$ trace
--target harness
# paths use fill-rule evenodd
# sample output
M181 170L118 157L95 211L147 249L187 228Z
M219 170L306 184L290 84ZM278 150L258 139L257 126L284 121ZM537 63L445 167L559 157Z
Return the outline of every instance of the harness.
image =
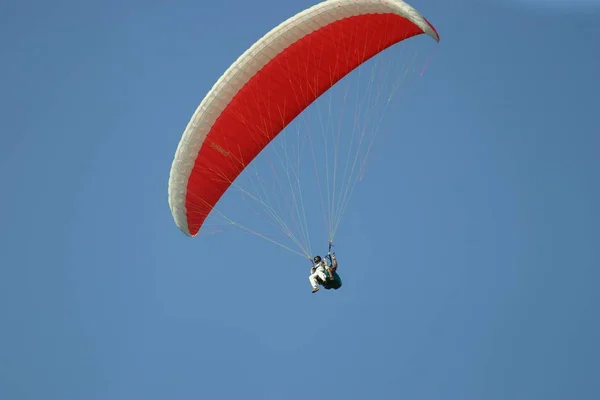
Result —
M330 277L328 272L326 268L327 264L322 260L321 261L314 265L315 271L317 271L320 267L327 278L329 278Z

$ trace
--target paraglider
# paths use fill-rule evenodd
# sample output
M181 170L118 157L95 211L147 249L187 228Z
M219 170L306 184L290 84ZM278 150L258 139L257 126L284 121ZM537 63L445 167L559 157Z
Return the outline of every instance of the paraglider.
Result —
M309 281L312 287L312 294L319 290L318 286L319 284L328 290L333 289L337 290L343 285L340 277L337 272L338 262L335 253L329 252L324 260L318 255L313 258L313 265L310 270Z
M425 34L439 42L439 37L433 26L413 8L401 0L326 0L291 17L277 26L257 41L234 62L216 82L194 112L177 147L170 173L168 189L168 202L176 225L188 236L196 236L216 205L240 175L263 150L299 115L317 99L353 70L391 46L414 36ZM342 284L335 268L326 269L319 257L311 283L319 278L324 287L337 289ZM346 198L341 196L332 200L328 208L329 242L331 242L346 204ZM301 254L311 260L311 251L295 241L302 249ZM288 226L278 219L285 234L293 239ZM253 197L258 202L269 205L260 198ZM335 257L329 254L331 262Z

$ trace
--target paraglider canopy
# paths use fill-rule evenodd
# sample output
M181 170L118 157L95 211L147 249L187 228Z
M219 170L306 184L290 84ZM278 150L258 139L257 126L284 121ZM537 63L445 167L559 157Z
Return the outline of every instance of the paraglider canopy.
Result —
M439 36L432 25L412 7L400 0L328 0L305 10L283 22L260 39L234 62L218 80L197 108L185 130L176 152L169 179L169 203L174 220L185 234L192 236L197 234L211 210L246 166L295 118L315 100L355 68L392 45L416 35L425 34L439 42Z

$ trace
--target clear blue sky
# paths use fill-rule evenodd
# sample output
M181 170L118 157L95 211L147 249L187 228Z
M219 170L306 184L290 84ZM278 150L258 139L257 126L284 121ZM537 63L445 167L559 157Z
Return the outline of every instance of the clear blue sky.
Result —
M32 2L7 1L0 6L0 183L0 400L321 399L595 400L600 398L600 325L598 316L600 272L600 78L600 8L591 2L545 9L542 2L446 1L416 0L411 3L435 25L442 38L414 99L391 122L413 128L387 135L341 226L337 246L344 287L311 295L306 261L259 239L242 235L221 235L187 238L174 225L167 202L167 182L174 151L191 113L216 79L252 42L281 21L313 3L307 0L282 1L170 2L128 0ZM386 157L385 148L394 148L394 156Z

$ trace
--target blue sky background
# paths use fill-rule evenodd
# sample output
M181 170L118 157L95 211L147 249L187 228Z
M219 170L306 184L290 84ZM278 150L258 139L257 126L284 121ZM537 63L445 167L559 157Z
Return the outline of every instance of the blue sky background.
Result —
M206 91L233 60L274 25L313 3L306 0L286 1L175 2L111 0L100 2L61 0L54 2L2 2L0 14L0 182L0 400L45 399L361 399L600 399L600 325L599 321L600 205L600 78L600 9L596 3L544 8L542 3L459 0L451 2L420 0L411 3L437 27L442 39L412 101L391 120L408 129L385 138L393 156L380 151L345 217L336 246L344 287L311 295L306 261L255 238L235 234L187 238L174 225L167 203L167 182L171 162L183 128Z

